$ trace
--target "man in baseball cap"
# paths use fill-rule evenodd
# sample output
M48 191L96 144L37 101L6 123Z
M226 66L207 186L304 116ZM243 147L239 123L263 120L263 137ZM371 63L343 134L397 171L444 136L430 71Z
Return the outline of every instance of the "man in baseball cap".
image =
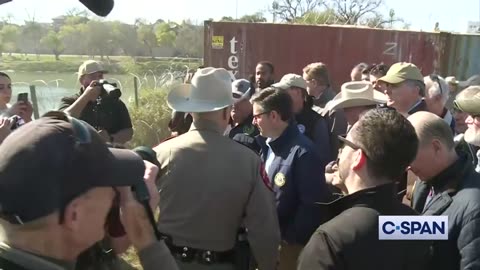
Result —
M480 86L470 86L465 89L458 94L454 102L454 108L463 112L468 113L468 116L465 121L467 125L467 129L464 135L464 140L468 143L477 147L480 147ZM478 172L480 172L480 164L477 164L476 169L474 169ZM478 159L480 156L480 149L476 154Z
M101 136L105 142L123 145L133 137L133 130L130 116L127 108L121 99L110 97L106 93L102 85L105 73L109 73L101 62L93 60L86 60L79 68L78 73L78 77L81 87L80 92L74 95L62 98L60 107L59 109L66 112L73 117L79 118L94 127Z
M249 81L245 79L234 80L232 84L232 94L235 101L232 108L231 115L231 129L228 134L229 137L240 143L241 143L256 152L260 151L260 146L256 143L255 138L259 133L258 128L252 124L253 118L253 106L250 102L250 98L255 92L254 85Z
M307 94L307 84L304 78L299 75L290 73L283 76L280 82L273 84L272 87L286 90L292 99L292 107L296 122L297 122L297 126L301 133L307 136L315 145L321 156L323 162L321 166L324 166L333 160L332 151L330 144L328 125L327 121L312 109L313 105L313 98Z
M424 77L418 67L411 63L399 62L391 66L386 75L377 80L380 81L385 82L387 85L385 93L388 99L387 104L388 105L396 109L404 115L410 115L418 111L426 111L427 109L426 104L423 98L425 95L425 85L423 79Z
M120 191L120 205L126 203L147 216L133 197L129 187L143 184L144 174L153 188L158 167L145 162L133 151L121 149L109 149L93 128L84 122L70 117L61 112L50 112L46 116L27 124L16 130L0 144L0 225L4 233L0 245L0 266L4 269L70 269L79 254L104 237L106 220L116 194ZM132 211L127 207L121 211L126 222L122 222L132 244L141 249L151 245L156 245L153 230L146 219L137 214L132 217ZM138 222L135 227L147 234L142 241L132 228L132 219ZM165 246L157 246L158 253L167 250Z

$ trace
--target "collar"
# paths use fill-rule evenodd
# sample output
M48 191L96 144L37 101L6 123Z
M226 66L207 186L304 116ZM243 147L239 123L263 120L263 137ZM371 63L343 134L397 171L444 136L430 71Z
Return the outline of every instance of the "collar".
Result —
M369 207L382 208L392 205L385 202L398 202L397 195L397 189L395 183L389 183L358 191L354 193L347 195L328 203L316 203L318 204L328 206L334 216L339 214L349 208L357 206Z
M290 148L290 143L292 139L300 134L300 133L297 126L295 121L293 120L292 119L287 127L279 137L275 139L268 142L269 147L271 148L274 153L278 153L282 151L282 150L286 148Z
M433 187L435 194L441 193L446 190L449 193L455 193L458 189L458 187L467 172L473 168L471 162L468 162L468 158L466 154L459 154L458 159L452 164L437 175L430 179L426 181L429 185Z
M447 124L450 125L451 125L451 124L454 119L453 120L453 115L451 113L448 109L444 108L444 113L443 111L442 117Z
M409 115L413 114L420 111L425 111L426 109L426 104L424 99L422 98L416 102L410 109L408 112Z
M193 121L191 126L190 131L196 130L201 131L212 131L219 134L223 134L225 131L225 130L219 127L219 125L212 121L200 119L198 120Z
M27 252L10 246L6 243L2 242L0 244L0 256L14 263L27 269L50 270L71 270L75 269L75 262L68 262Z

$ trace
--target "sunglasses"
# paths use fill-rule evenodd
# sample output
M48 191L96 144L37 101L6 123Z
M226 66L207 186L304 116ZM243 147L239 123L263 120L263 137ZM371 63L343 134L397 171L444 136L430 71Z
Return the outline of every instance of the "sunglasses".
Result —
M437 82L438 85L440 90L440 94L443 95L443 90L442 85L441 85L439 76L435 74L430 74L429 76L432 81Z
M348 146L353 149L356 150L361 149L361 147L352 142L347 139L346 140L346 135L338 135L339 144L339 148L342 149L346 146Z

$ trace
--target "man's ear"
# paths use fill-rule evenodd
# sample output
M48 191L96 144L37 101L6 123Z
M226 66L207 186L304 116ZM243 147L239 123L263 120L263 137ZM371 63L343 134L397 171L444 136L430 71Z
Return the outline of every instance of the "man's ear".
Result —
M82 204L81 205L82 198L81 197L77 198L76 198L69 203L65 208L63 214L63 218L62 223L65 227L69 229L69 230L76 231L79 229L80 223L78 222L82 213L81 214Z
M431 143L435 154L437 154L441 152L444 147L442 143L437 139L434 139Z
M365 153L360 149L359 149L354 152L354 158L352 164L352 169L355 171L361 170L366 164L367 160Z

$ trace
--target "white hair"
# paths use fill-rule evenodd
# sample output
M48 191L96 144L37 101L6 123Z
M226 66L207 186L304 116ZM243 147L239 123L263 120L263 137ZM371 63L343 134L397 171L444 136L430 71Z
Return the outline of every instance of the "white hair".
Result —
M442 97L442 102L444 106L447 102L449 98L449 91L450 93L449 87L447 83L444 78L438 76L438 81L433 79L429 77L431 76L427 76L423 78L426 85L428 80L432 83L427 85L431 86L427 88L426 89L426 96L433 98L441 95Z

